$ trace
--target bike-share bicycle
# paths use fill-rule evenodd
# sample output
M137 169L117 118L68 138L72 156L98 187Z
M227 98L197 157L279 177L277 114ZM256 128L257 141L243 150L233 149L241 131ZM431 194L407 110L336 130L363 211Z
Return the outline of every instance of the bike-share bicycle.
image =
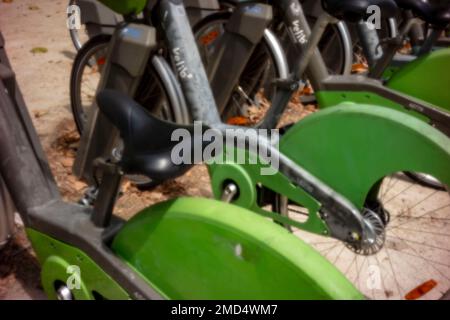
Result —
M64 202L60 196L4 50L4 38L0 36L0 114L0 146L2 157L0 164L1 176L25 225L27 234L42 266L41 278L44 289L50 298L68 299L158 299L165 298L188 299L222 299L259 298L358 299L363 297L338 271L311 248L275 224L245 209L213 200L179 198L147 208L127 222L111 215L122 175L128 171L144 173L161 178L173 177L185 171L186 167L152 167L156 171L150 172L151 165L165 159L170 142L163 137L178 126L161 121L147 113L123 94L106 90L98 96L99 106L120 130L125 142L124 158L119 163L100 157L95 162L96 169L102 171L98 196L94 208ZM188 23L182 2L161 0L154 16L161 18L164 33L172 39L171 46L185 53L188 46L194 46L193 36L186 32ZM288 174L303 184L313 187L313 193L330 204L330 213L341 206L357 217L358 211L343 198L337 195L298 166L291 165ZM197 103L197 111L210 106L215 110L211 94L204 100L209 91L200 60L194 51L185 56L188 67L198 67L194 83L184 83L188 101ZM155 28L130 24L119 30L115 44L125 51L113 51L120 56L142 40L153 48L157 44ZM114 8L128 12L138 12L143 9L141 1L131 1ZM71 287L68 280L70 270L78 270L77 286ZM111 53L107 68L114 68L117 56ZM149 166L141 167L136 160L143 156ZM156 138L150 142L147 133ZM145 139L145 145L138 144L141 139ZM127 118L134 121L130 123L123 122ZM137 130L140 122L145 125ZM112 82L121 80L108 78Z
M442 113L419 101L388 89L376 81L368 81L362 77L344 77L328 76L320 56L315 50L322 31L329 21L335 21L328 15L319 18L311 36L301 6L296 1L280 1L281 12L303 29L308 41L297 45L303 53L293 76L275 81L277 92L265 121L277 122L280 113L298 88L298 80L308 66L319 83L318 98L324 106L336 105L313 115L289 128L279 141L280 153L268 146L266 140L257 140L248 128L248 139L269 150L280 159L280 171L272 176L260 175L261 165L241 165L232 160L219 164L209 164L213 190L216 197L250 209L283 225L340 240L331 244L330 250L337 248L342 254L345 246L351 249L349 266L354 273L355 261L363 260L363 266L356 264L356 274L369 265L364 256L379 253L374 260L394 248L389 237L389 229L397 239L406 234L413 240L407 243L408 253L421 259L417 246L429 248L429 244L418 241L414 230L393 233L410 219L418 222L424 217L417 213L407 215L388 206L390 198L395 198L395 194L388 193L391 183L407 190L401 176L394 173L406 171L427 173L435 177L445 185L449 184L449 158L450 146L448 137L428 124L405 112L410 101L427 110L426 115L437 125L442 125ZM187 20L181 16L171 23L163 20L162 27L166 34L166 49L175 64L182 90L177 89L177 81L168 82L172 89L164 91L184 94L178 97L178 101L184 101L194 119L202 121L205 126L223 132L230 127L222 124L204 74L195 42L190 33ZM159 135L151 127L160 128L159 134L167 139L170 135L136 104L120 95L110 92L100 96L99 107L119 129L125 142L125 149L119 159L126 159L147 169L134 171L152 176L156 165L152 157L160 152L168 152L166 146L146 152L148 139L139 136L139 131L146 132L146 137ZM384 270L393 260L383 258L379 265L381 274L389 273L389 278L383 277L385 291L361 287L359 275L351 279L369 296L402 298L410 291L426 282L431 274L438 279L437 288L430 294L437 299L448 290L448 279L435 269L436 260L426 259L419 266L423 272L418 274L405 267L400 286L396 277L398 269ZM102 78L109 79L110 75L122 73L127 81L102 81L102 87L118 90L131 97L135 95L149 56L136 49L142 45L138 42L129 40L134 47L132 60L122 41L114 40L111 45ZM78 175L88 179L94 170L92 160L101 155L111 156L111 150L104 141L112 141L114 129L94 107L90 116L89 129L83 133L78 160ZM438 222L448 213L448 193L435 190L426 197L439 197L438 208L419 208ZM262 4L252 5L248 9L245 5L235 12L245 20L262 21L257 17L270 17L272 7ZM440 238L430 255L444 259L442 265L447 265L446 242ZM327 189L297 165L304 166L333 189ZM286 207L294 204L305 219L298 221ZM363 14L361 8L349 6L342 13ZM175 170L170 161L163 161L168 171ZM138 158L128 154L129 150L140 151ZM142 28L145 26L133 24L123 28ZM231 145L224 152L235 154ZM176 7L181 12L178 5L168 2L161 3ZM173 104L172 107L182 108L183 104ZM351 253L363 254L361 259ZM264 122L260 126L274 127ZM422 191L415 189L415 196ZM164 70L170 75L170 67ZM343 194L350 202L338 195ZM390 240L384 246L386 237ZM121 34L118 28L117 37Z

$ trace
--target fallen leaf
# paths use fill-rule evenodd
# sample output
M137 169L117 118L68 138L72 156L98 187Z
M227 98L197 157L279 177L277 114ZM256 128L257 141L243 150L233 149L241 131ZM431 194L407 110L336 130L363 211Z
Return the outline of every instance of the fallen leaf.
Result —
M300 105L299 103L291 102L288 103L288 108L295 109Z
M301 90L300 94L303 95L310 95L314 93L314 91L312 87L313 86L308 85L304 87L303 90Z
M312 112L316 111L316 105L312 104L309 104L305 106L305 110L308 111Z
M44 47L35 47L29 51L34 54L43 53L47 53L48 51L48 49Z
M45 115L49 113L49 111L44 111L38 110L40 111L35 111L34 113L34 117L37 119L40 118Z
M360 63L356 63L352 65L352 72L355 73L362 73L367 71L368 70L368 66L366 64Z
M406 42L400 50L399 48L399 52L402 54L410 54L412 49L411 43L410 42Z
M227 120L227 124L234 125L247 125L249 122L250 121L246 118L241 116L238 116L230 118Z
M65 167L71 167L73 164L74 160L71 158L66 158L68 157L64 158L61 160L61 164Z
M14 1L12 0L2 0L3 3L11 3Z
M431 279L430 279L417 287L405 295L405 299L408 300L416 300L420 298L426 294L438 285L438 284L435 280Z
M124 193L128 192L131 186L131 182L129 181L125 181L122 185L122 190Z
M40 8L38 6L34 5L29 5L28 8L30 10L39 10Z
M76 191L80 191L84 189L86 186L86 184L80 181L76 180L73 184L73 186Z

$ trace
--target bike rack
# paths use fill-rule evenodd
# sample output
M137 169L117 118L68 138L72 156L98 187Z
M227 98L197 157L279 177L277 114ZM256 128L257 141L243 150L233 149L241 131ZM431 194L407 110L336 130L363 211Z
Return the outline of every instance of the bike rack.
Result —
M141 24L132 24L124 24L118 28L113 35L107 56L105 67L102 74L98 91L105 89L112 89L126 94L130 96L134 96L141 79L146 69L151 51L157 47L156 30L152 27ZM73 169L74 174L78 177L85 180L90 184L95 184L94 173L94 160L100 157L111 158L111 150L119 143L119 135L117 130L99 111L95 103L89 111L87 127L82 136Z
M230 97L238 82L244 68L256 47L264 35L264 31L272 19L272 7L264 4L241 5L234 11L229 21L225 27L225 32L218 41L217 45L214 49L215 58L208 67L208 75L218 108L221 113L224 110ZM239 61L235 61L236 57L239 57Z
M191 25L193 26L200 21L210 14L216 11L220 10L220 5L218 0L183 0L187 14Z

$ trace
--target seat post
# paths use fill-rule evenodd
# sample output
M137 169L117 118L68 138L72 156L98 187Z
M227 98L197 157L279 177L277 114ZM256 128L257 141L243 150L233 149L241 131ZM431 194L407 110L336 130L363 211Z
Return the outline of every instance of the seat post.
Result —
M423 43L425 36L422 28L420 24L414 24L411 28L408 34L409 34L409 38L412 46L415 47ZM415 18L413 12L410 10L402 10L403 16L403 20L406 21L410 20Z
M419 51L418 56L420 56L428 53L431 52L436 42L437 42L441 35L444 30L443 28L437 28L433 27L429 30L431 30L426 38Z
M404 21L400 26L398 35L386 42L386 47L384 48L384 52L381 58L377 60L375 64L372 67L369 73L369 77L377 79L381 77L384 71L389 65L393 59L399 49L402 47L403 41L413 26L421 22L419 18L414 18Z
M111 162L108 162L101 158L100 158L95 161L95 167L101 170L101 180L97 197L94 204L94 210L91 219L94 224L98 227L103 228L108 226L111 220L114 207L120 187L123 175L123 173L119 165Z
M293 74L299 79L302 78L304 73L310 64L312 58L317 51L319 43L325 31L329 24L333 24L338 22L338 20L327 13L325 12L320 15L313 28L311 32L310 37L302 54L300 59L300 63L297 64Z
M368 26L367 22L361 19L357 24L358 35L366 57L370 66L375 66L379 60L383 57L384 53L383 49L381 45L377 30L374 27L373 29Z

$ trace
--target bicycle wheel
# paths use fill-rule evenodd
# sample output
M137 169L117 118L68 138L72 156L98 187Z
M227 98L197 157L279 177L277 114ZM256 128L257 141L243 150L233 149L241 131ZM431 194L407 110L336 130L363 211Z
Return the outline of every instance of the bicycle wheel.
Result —
M222 114L223 121L233 121L232 118L239 118L244 117L248 120L240 125L257 125L264 116L271 101L276 92L270 81L280 77L281 73L274 60L274 56L264 38L264 40L258 44L244 70L235 89L231 95L228 103ZM225 11L212 14L208 16L193 27L194 33L202 60L206 68L211 62L213 50L217 40L224 32L224 27L231 15L231 11Z
M121 16L117 15L105 6L100 3L95 3L99 8L89 6L94 5L94 0L92 3L84 2L85 6L80 8L77 0L70 0L68 6L69 11L67 19L71 19L72 15L79 14L80 24L80 28L69 28L69 32L71 40L77 52L79 51L88 40L100 34L112 34L116 26L121 20ZM90 17L89 21L83 21L81 17ZM81 10L83 10L85 16L82 16ZM77 6L78 9L73 8L70 6ZM87 14L86 14L87 11L93 11Z
M78 53L72 67L70 86L70 90L71 106L75 122L80 133L82 133L87 120L87 115L94 102L97 89L100 82L101 75L106 59L109 43L111 39L111 35L98 35L89 40ZM149 63L142 78L134 98L151 113L169 121L175 121L172 105L159 76L150 63Z
M84 43L86 43L89 39L88 33L87 32L86 25L82 24L80 29L72 28L69 29L69 32L71 40L74 46L77 51L80 50ZM77 1L75 0L70 0L68 5L69 7L75 5L77 5ZM72 13L68 13L68 19Z
M105 64L109 44L111 39L111 35L97 35L88 41L77 54L76 58L72 67L70 86L70 91L71 105L73 116L80 134L82 133L86 124L88 112L95 102L95 98L98 86L100 82L102 70ZM155 115L163 119L170 121L175 121L173 109L173 105L168 97L166 89L157 73L154 69L151 63L149 63L138 87L137 92L134 98L150 112ZM136 175L130 175L126 177L141 189L147 189L153 187L159 183L152 180L144 176ZM122 148L123 147L120 141L111 152L112 155L120 158Z
M254 51L243 71L238 84L232 94L228 104L222 115L224 121L237 117L246 117L248 121L242 124L257 126L264 117L271 105L277 89L273 84L273 80L281 77L281 72L275 62L276 53L271 51L271 46L266 43L267 39L263 38ZM345 27L332 25L328 27L318 47L324 55L327 68L331 74L342 74L348 72L352 64L347 57L347 49L346 41L350 40L343 31ZM210 15L201 21L193 28L202 59L206 67L211 61L213 49L216 41L224 31L224 26L231 16L231 12L227 11ZM287 34L283 23L274 29L285 48L290 63L297 63L298 55ZM302 103L312 103L315 99L314 94L302 97ZM308 17L313 24L315 18Z
M80 50L77 54L72 66L70 82L70 91L71 107L73 115L78 131L82 133L87 120L88 111L94 102L95 96L100 80L103 67L105 63L109 44L111 37L107 35L99 35L89 40Z
M377 244L372 252L356 252L340 241L315 235L293 228L287 228L313 246L343 272L363 294L372 299L442 299L450 288L450 196L447 190L439 190L422 185L410 179L403 173L396 173L383 179L375 186L367 197L364 215L373 221L381 230ZM280 212L298 221L306 221L307 211L298 205L284 201L285 205Z

